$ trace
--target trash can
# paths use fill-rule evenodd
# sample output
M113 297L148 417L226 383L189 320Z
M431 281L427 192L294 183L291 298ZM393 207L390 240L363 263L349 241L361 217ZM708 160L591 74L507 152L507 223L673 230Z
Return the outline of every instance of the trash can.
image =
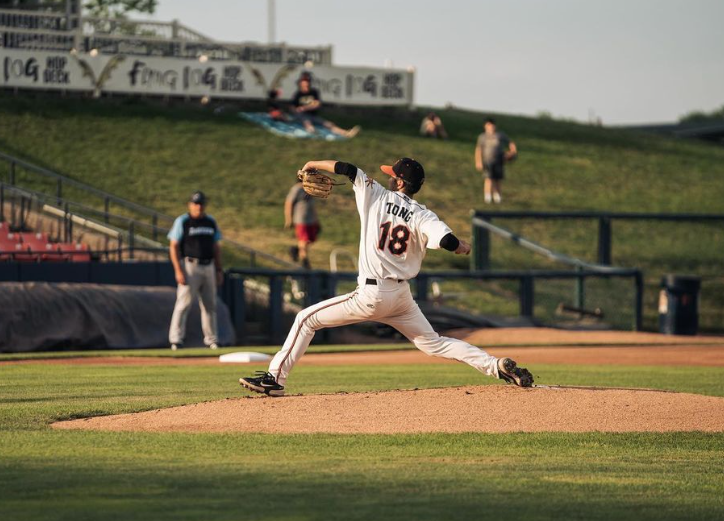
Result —
M664 334L685 335L696 335L698 330L698 304L701 281L700 277L692 276L666 275L662 279L659 297L659 331Z

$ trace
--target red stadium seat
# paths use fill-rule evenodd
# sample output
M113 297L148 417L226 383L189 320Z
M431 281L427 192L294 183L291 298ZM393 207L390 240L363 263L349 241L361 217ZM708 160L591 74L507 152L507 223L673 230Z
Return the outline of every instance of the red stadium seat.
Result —
M33 251L43 251L46 249L46 245L49 242L47 234L43 233L19 233L23 243L27 246Z
M91 262L91 257L87 244L73 243L59 243L57 244L59 251L66 253L72 262Z
M20 246L22 249L22 244L16 240L18 234L0 234L0 260L6 261L9 260L13 260L13 254L17 251L15 246ZM15 235L15 237L8 237L8 235Z
M13 250L15 249L15 245L19 243L18 241L0 235L0 249L4 249L2 250L9 249Z
M7 242L15 244L21 242L20 234L7 231L3 230L4 231L0 231L0 242Z
M37 262L39 259L39 255L35 253L30 253L30 249L27 245L19 243L15 243L15 252L13 256L12 255L12 260L19 262Z
M52 262L64 262L70 260L67 255L63 254L59 249L57 244L53 243L47 243L45 246L46 253L41 255L41 261Z

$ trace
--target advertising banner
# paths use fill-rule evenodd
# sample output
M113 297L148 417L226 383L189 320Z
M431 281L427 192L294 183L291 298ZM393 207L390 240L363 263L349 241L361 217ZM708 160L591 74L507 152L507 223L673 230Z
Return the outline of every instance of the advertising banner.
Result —
M296 90L296 83L302 71L311 73L313 86L319 90L323 101L336 104L357 105L408 105L412 103L413 73L404 70L355 67L317 66L310 68L295 64L262 64L247 62L213 61L202 58L194 60L163 57L151 57L124 55L95 55L79 53L36 51L23 51L0 48L0 86L7 88L23 88L90 92L95 96L107 93L192 97L247 99L264 99L271 88L281 88L283 100L291 98Z

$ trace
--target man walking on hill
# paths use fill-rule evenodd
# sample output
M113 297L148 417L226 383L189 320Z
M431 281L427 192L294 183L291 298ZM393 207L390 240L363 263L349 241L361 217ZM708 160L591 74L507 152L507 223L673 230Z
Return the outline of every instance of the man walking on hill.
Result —
M506 162L514 160L517 155L517 147L505 134L497 130L495 120L491 118L487 118L484 125L484 132L479 135L475 150L475 165L477 170L483 172L485 178L484 183L484 199L486 203L502 203L501 183L504 178L504 166Z
M316 242L319 233L321 229L316 209L314 198L306 193L302 188L301 181L298 181L290 190L285 201L284 211L285 217L285 229L294 226L295 233L297 240L297 246L291 248L291 255L295 263L299 260L304 268L311 269L309 257L309 249L312 243Z
M352 183L361 223L358 288L351 293L335 297L306 308L298 314L282 348L273 359L267 372L260 372L259 376L240 378L241 385L253 391L273 396L284 396L284 386L291 370L305 352L316 332L322 328L336 327L370 320L390 325L399 331L418 348L429 355L462 361L483 373L523 387L531 387L534 379L528 370L519 367L511 358L497 359L480 349L460 340L440 336L432 327L412 297L408 281L417 276L427 249L442 248L456 254L470 254L470 245L453 234L450 228L434 213L411 198L422 188L425 178L423 166L411 158L402 158L392 166L381 166L382 172L390 176L388 190L352 164L329 160L308 162L302 170L309 172L322 171L348 177Z
M205 213L207 200L204 192L196 191L191 197L188 203L188 213L182 215L177 218L168 234L170 258L173 266L177 283L177 298L172 317L169 333L169 341L173 351L183 346L186 329L186 319L194 298L199 298L205 345L213 349L218 348L218 337L216 299L217 287L223 283L223 275L219 242L222 236L214 218Z

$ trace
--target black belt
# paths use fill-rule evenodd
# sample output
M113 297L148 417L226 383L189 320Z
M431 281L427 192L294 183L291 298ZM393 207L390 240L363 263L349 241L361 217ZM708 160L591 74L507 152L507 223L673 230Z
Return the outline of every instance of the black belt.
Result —
M365 282L366 285L378 285L378 283L376 279L372 279L368 278ZM403 280L401 279L396 281L399 283L403 282ZM384 279L387 280L395 280L393 279Z
M184 260L193 264L205 265L209 265L212 261L213 263L213 258L203 259L199 258L185 257Z

